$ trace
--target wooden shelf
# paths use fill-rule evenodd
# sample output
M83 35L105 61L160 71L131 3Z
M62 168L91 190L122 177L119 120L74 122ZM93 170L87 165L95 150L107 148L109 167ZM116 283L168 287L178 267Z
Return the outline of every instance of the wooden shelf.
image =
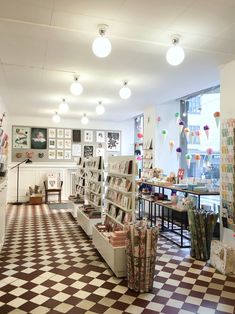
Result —
M101 233L99 232L95 226L93 228L93 243L96 248L109 266L115 275L118 278L127 276L126 275L126 254L125 250L126 250L125 246L121 247L113 247L110 243L107 237L106 237Z

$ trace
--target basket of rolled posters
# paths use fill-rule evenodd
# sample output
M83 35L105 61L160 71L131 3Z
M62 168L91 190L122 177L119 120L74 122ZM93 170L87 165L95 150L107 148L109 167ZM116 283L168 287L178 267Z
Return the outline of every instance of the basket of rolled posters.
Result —
M206 261L210 258L210 254L211 242L215 226L219 215L211 211L202 210L202 209L198 210L198 209L194 210L190 209L188 212L189 226L191 234L191 247L190 256L198 260Z
M155 269L155 265L157 250L157 244L159 231L158 227L149 227L146 223L142 221L138 221L137 223L129 224L125 227L126 229L126 243L127 265L127 274L128 286L129 288L138 292L148 292L152 289Z

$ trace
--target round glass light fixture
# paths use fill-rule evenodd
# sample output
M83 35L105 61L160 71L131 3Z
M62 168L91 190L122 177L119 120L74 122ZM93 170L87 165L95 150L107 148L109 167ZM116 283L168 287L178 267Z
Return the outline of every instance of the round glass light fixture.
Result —
M120 89L119 94L121 98L125 100L130 98L132 93L131 94L131 90L128 86L127 88L127 83L129 82L125 81L124 80L124 84L122 88Z
M103 106L101 101L99 101L98 105L96 107L96 112L99 116L100 115L104 114L105 110L104 106Z
M61 120L61 119L57 112L55 112L55 113L52 117L53 122L55 123L59 123Z
M78 77L76 75L74 78L74 82L72 83L70 87L70 91L72 95L77 96L81 95L83 91L83 87L81 83L78 81Z
M83 117L81 118L81 122L83 125L87 125L89 121L89 120L86 114L84 113Z
M104 58L108 56L111 52L112 48L111 43L107 37L105 37L105 34L107 30L108 26L109 25L103 24L99 24L98 27L100 36L96 38L93 42L92 46L92 50L95 55L96 56L100 58Z
M178 46L179 42L179 35L175 35L172 39L172 42L173 46L167 50L166 58L167 62L171 65L176 66L182 63L185 57L185 55L184 51L182 47Z
M66 103L65 99L62 99L62 101L59 106L59 113L64 113L68 112L69 108L68 104Z

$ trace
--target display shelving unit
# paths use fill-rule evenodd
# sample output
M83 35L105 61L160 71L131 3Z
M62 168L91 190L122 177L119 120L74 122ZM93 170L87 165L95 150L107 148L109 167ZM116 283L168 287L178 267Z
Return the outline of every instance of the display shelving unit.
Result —
M78 196L83 199L84 199L85 193L85 161L81 158L80 158L77 166L77 170L76 187L76 196Z
M148 140L150 141L145 142L143 149L144 153L143 154L143 163L142 178L148 178L153 177L153 163L154 159L153 154L152 140Z
M104 223L112 231L119 230L123 230L125 222L129 222L134 220L135 210L135 187L136 165L134 156L110 156L108 162L108 171L106 183L105 206L106 204ZM101 232L97 226L93 226L93 244L102 256L117 278L126 276L126 260L125 245L121 246L113 246L110 242L105 232Z
M92 227L96 224L101 222L103 213L102 214L103 192L103 177L104 179L103 170L103 158L99 156L100 157L91 157L84 161L85 167L85 190L84 199L85 205L91 205L96 211L100 211L100 218L93 218L88 215L84 212L84 208L78 207L77 213L77 217L80 225L87 235L91 237L92 235Z

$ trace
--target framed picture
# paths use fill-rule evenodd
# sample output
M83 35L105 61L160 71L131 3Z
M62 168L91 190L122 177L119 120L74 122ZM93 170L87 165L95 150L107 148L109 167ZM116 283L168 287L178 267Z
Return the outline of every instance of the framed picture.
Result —
M64 129L57 129L57 138L64 138Z
M72 130L72 139L74 143L80 143L81 141L81 130Z
M57 150L57 159L64 159L64 151L62 150Z
M93 131L89 130L84 130L84 142L93 142Z
M55 159L56 157L56 155L55 150L49 150L48 153L48 159Z
M105 131L96 131L96 142L99 143L104 143L105 141Z
M49 142L49 149L55 149L56 147L56 140L54 139L50 139L48 140Z
M13 132L12 136L13 142L13 148L24 148L29 149L30 147L30 128L28 127L21 127L16 126L14 127L13 128Z
M48 137L51 138L55 138L56 136L56 129L54 128L49 128L48 131Z
M31 149L47 149L47 129L45 128L32 128L31 131Z
M52 175L48 175L47 182L47 188L50 189L57 189L59 186L59 177L57 177Z
M64 148L67 149L71 149L71 140L67 139L65 139L64 142Z
M96 156L99 157L97 156L102 156L104 159L105 155L105 149L103 148L97 147L96 150Z
M81 144L72 144L72 156L75 157L81 157Z
M62 139L57 139L57 149L63 149L64 147L64 140Z
M64 137L70 139L71 139L72 134L72 130L70 129L65 129L64 132Z
M113 151L117 152L120 151L120 132L110 132L112 131L108 132L107 131L106 147L107 151Z
M84 158L93 157L94 147L91 145L84 145L84 150L83 154Z
M71 160L71 150L65 150L64 155L64 159L69 160Z

